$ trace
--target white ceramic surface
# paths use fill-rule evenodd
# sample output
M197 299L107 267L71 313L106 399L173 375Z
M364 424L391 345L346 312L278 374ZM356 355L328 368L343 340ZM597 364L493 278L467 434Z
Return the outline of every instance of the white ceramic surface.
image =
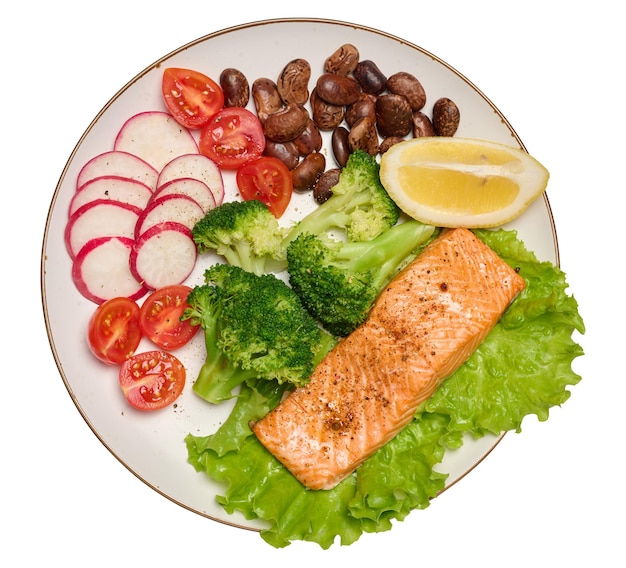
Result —
M362 59L372 59L386 75L405 70L417 76L424 85L428 98L426 112L441 95L451 97L461 109L462 120L457 135L487 139L522 147L522 142L506 119L486 96L466 78L435 56L408 42L379 31L341 22L305 19L261 22L220 31L181 47L142 71L115 95L87 128L69 159L52 200L46 227L42 260L42 278L44 309L50 344L61 376L76 407L99 440L131 471L148 485L181 506L218 521L252 529L262 526L235 515L227 515L213 500L221 489L188 465L184 438L187 434L204 435L213 432L228 415L231 405L210 406L194 395L189 385L176 405L152 414L137 413L127 405L118 386L116 369L102 366L89 353L85 340L86 325L96 306L76 292L70 276L71 262L64 245L63 236L69 203L74 192L76 177L82 165L98 153L112 149L115 134L127 118L142 110L164 110L160 93L161 71L166 66L188 67L217 78L224 67L235 67L244 72L250 82L259 77L276 78L284 65L293 58L302 57L311 63L314 75L321 72L324 59L343 43L352 43L359 48ZM558 262L558 245L549 203L545 197L538 200L517 220L510 224L540 259ZM479 463L497 445L498 439L488 437L478 441L468 441L461 449L446 456L441 469L450 473L448 486L457 481ZM187 368L191 383L204 359L203 334L198 334L190 345L177 353ZM295 197L284 218L284 222L295 220L315 205L309 195ZM205 256L187 282L191 285L200 283L203 270L213 260ZM225 174L227 200L236 193L233 176ZM328 162L333 163L327 135L325 145Z

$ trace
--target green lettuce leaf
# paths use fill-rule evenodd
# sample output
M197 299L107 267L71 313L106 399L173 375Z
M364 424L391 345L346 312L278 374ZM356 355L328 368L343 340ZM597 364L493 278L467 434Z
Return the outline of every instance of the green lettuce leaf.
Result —
M572 371L572 361L583 354L581 347L573 339L574 330L584 334L584 325L574 298L566 294L567 285L564 273L551 263L538 261L533 253L525 249L513 231L475 231L478 236L524 277L527 286L504 314L498 324L472 356L455 374L445 381L426 404L426 411L450 415L449 430L468 431L476 438L488 433L498 434L512 430L520 432L523 417L534 413L541 422L547 420L550 408L564 403L571 396L566 387L579 383L581 377Z
M247 519L263 519L268 527L260 531L263 539L276 548L284 547L296 540L312 541L327 549L336 542L346 545L353 543L364 533L389 530L394 520L402 521L412 510L426 508L445 487L446 474L437 471L446 450L461 447L466 433L474 437L520 430L524 417L533 414L546 421L551 407L563 404L571 394L567 388L581 379L572 369L572 361L583 352L573 338L574 330L584 334L584 325L574 298L568 295L565 274L549 262L540 262L524 246L513 231L475 231L493 249L525 278L527 287L512 304L491 333L465 364L440 387L417 411L414 420L393 439L359 467L356 472L333 489L326 491L308 491L261 445L250 429L249 423L263 416L280 401L285 388L268 381L249 381L243 386L231 415L218 431L208 436L186 436L188 458L193 467L223 485L225 490L215 498L229 514L239 510Z
M231 416L215 434L203 437L190 435L186 437L189 461L197 471L203 472L226 487L226 491L216 499L229 514L238 509L247 519L265 519L269 527L261 531L261 536L269 543L278 548L286 546L295 540L312 540L326 550L338 539L345 546L357 540L364 533L391 529L391 519L402 520L412 509L425 507L444 487L446 475L433 471L433 465L441 461L444 451L438 440L447 417L433 415L422 421L414 421L353 475L329 491L308 491L262 446L247 424L264 415L272 404L279 401L282 388L274 384L274 392L270 392L268 380L244 383Z

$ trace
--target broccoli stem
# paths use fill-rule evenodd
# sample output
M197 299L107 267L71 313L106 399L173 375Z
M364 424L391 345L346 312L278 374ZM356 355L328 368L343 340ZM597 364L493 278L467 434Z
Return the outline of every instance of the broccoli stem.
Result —
M344 229L350 221L351 217L351 212L361 207L366 207L370 204L371 196L365 192L353 194L339 194L334 196L309 213L298 223L294 227L290 229L283 241L283 246L286 248L288 244L302 234L307 233L319 235L334 229Z
M249 242L242 241L229 248L219 249L220 254L222 254L227 262L231 265L240 267L249 272L260 275L265 272L265 265L266 259L255 254L253 248Z
M337 338L333 335L329 333L324 330L320 330L322 331L319 345L317 350L313 362L316 367L332 349L336 346L338 342Z
M202 366L192 389L200 397L211 403L216 404L234 397L233 390L239 385L248 379L256 377L254 371L245 371L234 366L227 360L225 356L221 356L218 360L208 358Z
M352 272L363 273L372 271L373 277L372 285L376 288L380 288L388 282L400 265L418 246L424 242L433 234L435 227L414 220L410 220L396 225L370 241L358 242L346 242L338 250L334 264L344 268L348 267Z
M214 404L233 398L232 391L242 382L255 376L255 372L243 370L232 364L228 358L217 345L218 330L216 325L207 326L205 330L206 359L200 370L192 389L200 397Z

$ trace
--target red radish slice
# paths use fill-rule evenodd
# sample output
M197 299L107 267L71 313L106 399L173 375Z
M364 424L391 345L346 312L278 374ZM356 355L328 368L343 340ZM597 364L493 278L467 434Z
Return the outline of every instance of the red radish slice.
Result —
M137 239L130 255L130 269L133 275L149 289L157 289L164 286L179 284L185 281L194 268L197 257L197 249L190 228L180 223L171 221L167 221L152 226Z
M135 180L145 184L153 191L156 187L157 180L159 172L144 160L130 153L121 151L106 151L92 158L83 166L78 175L76 185L77 189L89 181L93 179L105 176L116 176L123 177Z
M91 239L106 236L113 236L134 238L134 229L143 210L135 206L120 202L109 200L98 199L84 205L74 212L69 219L65 229L65 244L71 257L75 258L82 247Z
M208 186L215 198L216 204L222 204L224 197L224 184L221 171L217 165L210 158L198 153L192 153L185 155L180 155L174 158L161 169L157 183L157 189L172 180L182 178L190 178L197 179L204 182Z
M125 296L135 300L145 295L148 291L134 276L130 269L130 257L134 244L134 239L113 236L96 238L89 241L83 246L73 262L72 271L72 278L79 292L86 298L98 304L114 297Z
M136 239L142 235L142 234L153 226L162 222L171 221L177 222L191 229L197 221L204 217L204 210L195 200L185 195L179 194L171 194L159 198L149 202L147 206L137 219L134 234Z
M112 200L133 205L142 209L146 206L153 194L152 189L143 183L133 179L115 176L103 176L88 181L79 188L74 194L70 203L69 212L70 216L82 206L97 199Z
M131 117L122 125L114 143L114 150L128 152L142 159L159 171L175 157L180 155L198 153L198 146L190 131L182 126L168 113L160 111L145 111Z
M167 182L155 191L152 195L151 200L155 200L164 196L169 195L182 194L192 198L201 206L205 214L212 209L216 207L216 200L211 190L205 183L199 180L191 178L179 178Z

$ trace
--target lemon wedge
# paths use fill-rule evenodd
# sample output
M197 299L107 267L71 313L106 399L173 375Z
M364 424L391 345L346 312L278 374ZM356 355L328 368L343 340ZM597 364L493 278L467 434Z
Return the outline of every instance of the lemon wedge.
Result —
M486 228L499 226L516 218L537 198L545 191L550 174L540 162L521 149L485 140L451 137L422 137L405 140L392 146L382 155L380 165L380 179L390 196L406 214L424 223L442 227Z

